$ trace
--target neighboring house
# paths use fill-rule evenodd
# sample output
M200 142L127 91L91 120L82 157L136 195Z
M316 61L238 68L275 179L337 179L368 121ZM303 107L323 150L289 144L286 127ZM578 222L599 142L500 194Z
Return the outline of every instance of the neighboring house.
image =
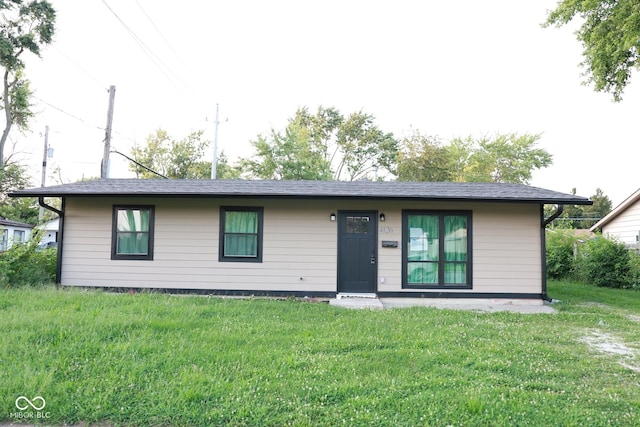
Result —
M13 197L63 198L58 243L57 281L65 285L116 288L150 288L217 294L319 296L329 297L347 293L375 294L381 298L470 298L514 300L539 304L546 298L544 204L591 204L587 198L518 184L306 181L256 181L103 179L14 192Z
M48 247L51 246L58 241L59 222L59 218L55 218L45 222L37 226L36 225L36 229L43 230L42 238L39 245Z
M12 245L27 241L29 238L34 225L13 221L0 216L0 252L5 251L12 247Z
M614 238L625 244L627 247L632 248L640 249L640 189L639 189L625 200L608 214L594 225L590 230L593 231L600 230L604 236Z

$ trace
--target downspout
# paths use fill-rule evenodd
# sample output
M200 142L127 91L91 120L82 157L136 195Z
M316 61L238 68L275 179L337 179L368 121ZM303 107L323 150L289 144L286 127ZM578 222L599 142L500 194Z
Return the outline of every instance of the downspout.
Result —
M58 241L57 249L56 266L56 273L55 284L58 285L61 283L62 256L63 238L64 223L64 219L65 197L62 198L62 209L60 210L54 207L47 204L46 203L43 196L39 196L38 201L40 206L57 214L59 218Z
M546 227L563 213L564 205L561 204L557 205L556 211L549 218L545 219L544 214L544 206L543 204L540 205L541 225L540 237L541 239L541 260L542 282L542 299L550 303L552 300L547 294L547 278L546 255Z

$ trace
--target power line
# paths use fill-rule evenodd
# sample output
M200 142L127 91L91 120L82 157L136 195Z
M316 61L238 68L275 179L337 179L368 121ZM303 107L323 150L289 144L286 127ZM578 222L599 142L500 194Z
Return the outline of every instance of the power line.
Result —
M113 130L113 133L116 134L122 138L130 141L134 143L135 144L137 144L137 142L136 140L123 134L115 130Z
M73 65L76 67L86 75L102 89L108 91L108 86L104 85L97 79L91 74L74 61L67 55L54 45L53 47L64 57Z
M174 50L172 46L164 36L162 32L159 29L151 18L144 9L140 3L136 0L137 5L150 23L165 43L180 62L184 65L185 65L184 61L181 58L178 53Z
M80 122L86 126L91 128L95 127L88 124L81 118L64 110L63 109L52 104L34 95L32 95L34 98L54 109ZM98 126L95 126L98 129L103 130L105 129Z
M164 175L161 174L142 164L128 156L116 150L112 150L109 152L118 154L124 157L138 166L165 179L170 179Z
M160 72L162 72L169 81L173 82L171 78L158 63L159 63L177 79L181 83L186 87L190 89L188 85L177 76L173 70L162 61L159 56L152 51L142 40L124 21L109 5L106 0L102 0L102 2L116 18L147 56Z
M87 124L85 120L54 105L34 95L33 96L34 98L54 109L80 122L84 125L90 128L95 128L102 131L106 130L106 128L95 125L94 126ZM113 130L113 133L116 134L122 138L127 140L136 144L137 142L136 140L119 132L120 131Z

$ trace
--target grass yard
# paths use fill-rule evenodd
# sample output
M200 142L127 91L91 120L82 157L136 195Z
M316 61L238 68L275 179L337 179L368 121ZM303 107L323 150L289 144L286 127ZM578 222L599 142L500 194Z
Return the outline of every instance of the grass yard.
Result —
M255 299L244 300L153 294L111 294L95 291L30 288L0 290L0 421L56 425L79 423L134 426L235 425L239 426L324 425L455 426L483 425L500 426L636 426L640 425L640 292L593 288L578 284L551 282L548 294L561 300L557 314L482 313L421 308L355 312L320 303ZM47 407L38 412L30 407L17 416L16 398L43 396ZM598 341L615 341L609 346L598 346Z

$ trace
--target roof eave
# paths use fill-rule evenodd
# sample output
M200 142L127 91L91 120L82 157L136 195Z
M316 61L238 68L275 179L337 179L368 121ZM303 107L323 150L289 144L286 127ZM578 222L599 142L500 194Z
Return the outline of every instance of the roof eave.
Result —
M592 232L601 229L610 222L636 202L640 199L640 189L639 189L617 206L603 218L595 224L589 229Z
M258 199L262 198L273 199L340 199L381 200L428 201L440 201L492 203L498 202L503 203L559 204L572 205L592 205L592 201L584 198L568 199L529 198L471 197L429 196L387 195L347 195L325 194L258 194L236 193L168 193L134 192L122 193L118 192L90 193L67 193L61 192L57 193L39 192L21 192L8 193L10 197L124 197L128 198L137 197L180 198L245 198Z

